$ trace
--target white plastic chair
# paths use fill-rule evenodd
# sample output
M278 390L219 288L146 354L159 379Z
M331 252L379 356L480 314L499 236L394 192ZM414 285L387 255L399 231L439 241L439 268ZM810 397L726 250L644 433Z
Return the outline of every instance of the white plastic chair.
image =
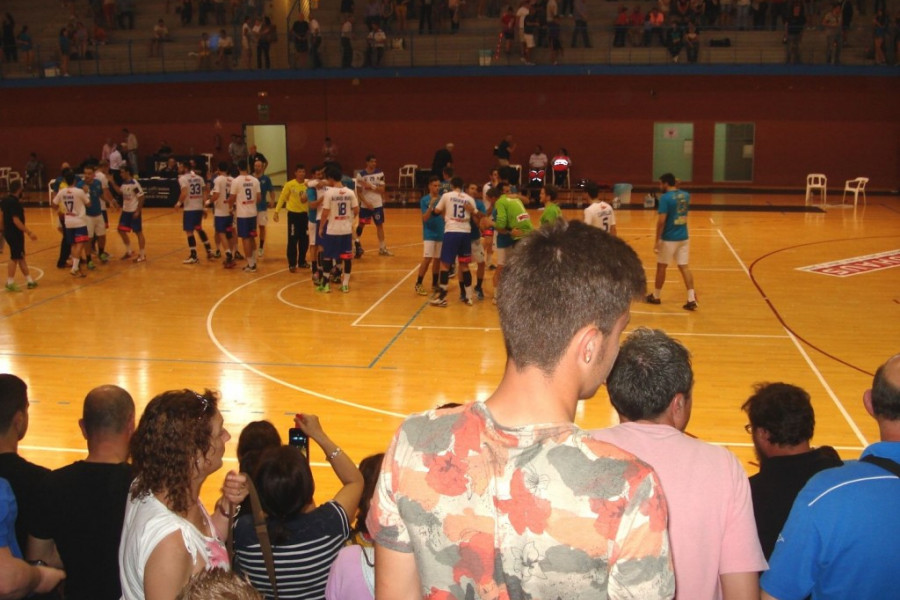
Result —
M827 177L823 174L807 174L807 180L805 202L806 206L810 204L812 192L818 189L821 193L822 203L824 205L826 201L827 189Z
M843 205L847 192L852 192L854 196L854 207L857 207L858 198L861 191L864 203L867 204L865 189L867 182L868 184L869 179L865 177L859 177L854 179L846 181L842 201Z
M401 167L399 171L398 187L411 189L415 187L416 172L418 167L416 164L408 164Z

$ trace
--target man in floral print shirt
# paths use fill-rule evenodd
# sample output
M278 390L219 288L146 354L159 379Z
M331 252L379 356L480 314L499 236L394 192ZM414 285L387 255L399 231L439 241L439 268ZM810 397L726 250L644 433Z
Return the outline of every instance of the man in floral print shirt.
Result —
M674 575L669 548L666 503L657 477L649 466L615 446L597 441L573 423L578 401L592 397L606 378L617 355L620 335L629 321L630 303L644 293L646 282L641 264L633 250L619 239L577 221L539 230L521 242L510 258L498 292L498 309L508 357L505 373L496 391L485 401L411 416L403 423L390 444L368 518L368 527L376 542L376 597L384 600L417 598L442 599L666 599L674 596Z

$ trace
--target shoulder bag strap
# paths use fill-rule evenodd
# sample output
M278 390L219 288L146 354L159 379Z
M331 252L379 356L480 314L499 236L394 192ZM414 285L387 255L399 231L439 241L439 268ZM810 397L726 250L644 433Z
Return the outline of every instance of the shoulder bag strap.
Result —
M274 599L278 600L277 584L273 554L267 527L265 514L262 510L257 491L250 477L247 475L247 481L250 503L254 522L254 526L265 563ZM235 510L229 517L229 524L226 545L229 556L233 562L234 556L234 542L233 538Z
M900 464L890 459L872 455L868 455L860 459L860 461L867 462L878 466L890 472L899 477L900 477Z

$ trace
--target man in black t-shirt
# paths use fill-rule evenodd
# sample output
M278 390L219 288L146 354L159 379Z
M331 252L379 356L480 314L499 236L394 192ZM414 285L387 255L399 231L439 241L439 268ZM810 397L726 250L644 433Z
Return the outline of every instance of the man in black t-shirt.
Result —
M10 185L10 194L0 201L0 211L2 211L2 235L10 250L9 269L7 273L6 291L13 292L21 291L19 287L15 285L14 280L15 269L17 265L25 276L28 289L37 288L37 282L33 280L25 258L24 239L26 235L35 241L37 237L32 231L26 227L24 210L21 204L22 186L22 181L13 181Z
M118 567L118 552L128 492L132 479L132 468L127 462L129 442L135 426L135 409L133 399L127 391L114 385L105 385L92 389L85 398L82 418L79 425L88 445L88 458L51 472L44 478L39 488L38 513L31 528L27 556L30 560L42 560L52 566L64 568L67 574L65 600L118 600L121 595Z
M35 508L38 484L45 474L49 473L49 469L32 463L18 455L18 445L27 432L29 421L28 413L29 403L26 383L20 378L11 374L0 374L0 476L8 481L16 498L18 513L15 525L16 537L20 548L25 550L30 529L36 514Z
M814 431L815 417L809 394L801 388L785 383L767 383L756 386L755 392L742 406L750 421L749 426L756 454L760 464L760 471L749 479L756 523L761 546L766 559L770 557L796 497L809 479L820 470L841 466L843 462L833 447L827 446L813 448L810 444Z

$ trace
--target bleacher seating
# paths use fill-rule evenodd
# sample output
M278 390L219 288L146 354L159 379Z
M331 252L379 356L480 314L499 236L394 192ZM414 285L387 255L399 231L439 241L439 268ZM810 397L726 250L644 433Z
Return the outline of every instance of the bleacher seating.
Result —
M215 33L218 28L211 15L206 26L197 25L196 5L193 24L181 26L172 1L166 15L166 0L146 0L136 3L135 30L109 30L109 43L92 49L92 59L71 61L69 71L73 76L192 71L199 69L195 54L202 32ZM386 50L383 66L397 68L409 66L476 66L490 50L491 64L523 66L515 43L511 55L497 54L499 26L498 18L464 17L459 34L450 35L447 22L436 35L416 35L417 20L410 19L404 48ZM564 18L562 38L565 48L560 64L592 64L607 65L667 64L673 62L666 49L659 46L613 48L612 23L619 5L615 2L598 2L592 5L593 14L589 28L594 48L568 48L573 21ZM785 62L781 31L706 31L701 32L700 64L779 64ZM17 32L23 24L28 24L35 40L38 69L31 75L20 64L2 64L2 77L9 78L37 76L57 62L58 31L73 18L58 2L35 2L31 0L6 0L7 9L15 16ZM314 12L321 25L324 39L322 53L325 68L337 68L340 63L338 2L323 0ZM871 28L864 15L855 19L850 43L841 55L844 64L873 64L866 54L871 45ZM823 31L809 30L804 34L803 51L804 63L824 63L825 40ZM272 68L288 68L286 15L274 15L280 38L271 49ZM361 66L365 48L364 3L358 1L354 32L354 66ZM153 26L162 17L169 28L171 40L162 44L161 56L149 57L149 43ZM75 17L93 29L87 0L75 0ZM708 46L709 39L727 37L731 40L731 47L713 48ZM549 49L535 49L534 62L549 63ZM900 0L893 0L888 7L892 15L894 7L900 8ZM229 25L238 44L239 26ZM644 8L651 6L651 2L643 1Z

